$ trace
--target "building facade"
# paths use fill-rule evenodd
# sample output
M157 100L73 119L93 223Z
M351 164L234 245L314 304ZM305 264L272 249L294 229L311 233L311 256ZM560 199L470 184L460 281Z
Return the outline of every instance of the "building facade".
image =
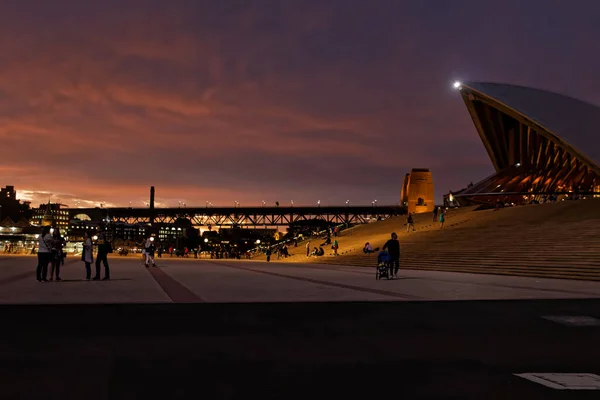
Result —
M13 221L19 221L23 219L27 220L31 218L31 213L30 202L26 201L21 201L16 197L17 195L16 191L13 186L7 186L0 189L0 222L9 217Z
M597 137L600 124L600 108L585 102L562 95L538 89L512 85L482 82L470 82L462 84L457 82L455 86L460 92L468 111L496 172L492 175L463 190L453 193L453 198L459 201L463 199L474 202L504 202L521 203L550 195L567 196L574 194L596 195L600 193L600 148L592 141Z
M400 204L407 206L408 213L417 213L432 212L435 206L434 201L434 188L432 175L429 169L415 168L405 175L400 197Z
M61 208L62 205L58 203L48 203L46 204L40 204L39 208L34 208L31 222L36 225L41 226L49 225L50 226L59 228L62 232L66 232L69 226L69 211Z

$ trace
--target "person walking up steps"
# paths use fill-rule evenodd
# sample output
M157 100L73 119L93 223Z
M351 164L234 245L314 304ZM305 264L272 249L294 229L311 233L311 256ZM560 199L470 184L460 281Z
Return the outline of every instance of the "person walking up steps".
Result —
M445 219L445 212L446 211L442 210L439 216L440 225L440 229L442 229L444 225Z
M337 256L338 254L339 243L338 242L336 238L333 243L332 250L333 248L333 254Z
M307 241L306 246L306 256L309 257L310 255L310 241L311 240Z
M397 235L394 231L391 235L391 239L386 242L381 250L387 250L390 256L391 268L394 268L394 276L398 277L399 266L400 260L400 246Z
M407 224L406 222L407 229L407 233L409 233L411 227L412 227L412 231L415 231L414 221L413 218L412 213L409 213L407 217Z

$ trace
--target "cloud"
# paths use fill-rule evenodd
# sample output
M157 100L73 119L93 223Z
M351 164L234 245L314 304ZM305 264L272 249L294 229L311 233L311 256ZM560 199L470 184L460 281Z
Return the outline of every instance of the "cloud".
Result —
M575 10L566 13L560 3L513 2L500 9L471 0L435 7L381 0L368 3L336 0L317 2L268 0L249 2L240 0L195 2L131 1L82 2L73 0L61 0L37 3L33 13L30 1L1 3L0 12L0 183L13 184L25 195L42 199L48 191L69 201L109 202L122 205L146 200L149 185L155 185L162 204L240 201L259 204L262 199L292 199L312 205L315 199L342 204L347 198L367 204L377 195L379 203L396 203L403 175L413 167L431 167L438 194L491 174L491 165L460 97L449 87L453 78L507 81L554 89L598 103L600 98L587 82L594 78L600 59L571 43L592 43L600 33L590 14ZM583 65L578 78L563 84L573 65ZM479 16L493 12L498 18L483 21ZM551 47L545 42L547 34L556 39ZM542 4L546 11L544 17L534 10ZM469 24L456 24L456 20L469 20ZM552 64L539 62L549 56ZM518 5L521 14L512 15Z

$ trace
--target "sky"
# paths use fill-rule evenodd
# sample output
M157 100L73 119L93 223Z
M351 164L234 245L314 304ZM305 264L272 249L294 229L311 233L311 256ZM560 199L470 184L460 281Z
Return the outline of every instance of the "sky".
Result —
M0 186L15 185L20 197L37 203L51 201L74 206L145 206L151 184L156 187L157 206L200 205L231 206L237 200L241 206L280 203L336 205L350 200L350 204L397 204L404 175L412 168L431 168L438 202L443 194L478 181L493 173L493 168L453 81L479 80L524 85L559 92L600 105L600 52L596 51L600 34L600 3L594 0L412 1L390 0L147 0L143 1L1 0L0 5Z

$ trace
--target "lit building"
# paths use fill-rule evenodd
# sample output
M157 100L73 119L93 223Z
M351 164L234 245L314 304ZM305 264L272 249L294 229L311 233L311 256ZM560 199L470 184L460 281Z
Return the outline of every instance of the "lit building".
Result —
M14 190L14 186L6 186L5 188L1 188L0 191L0 201L6 201L4 200L14 201L18 201L16 198L16 191Z
M0 189L0 221L2 221L6 218L9 218L14 221L18 221L22 219L29 219L31 216L30 202L25 201L21 201L16 198L16 192L13 186L7 186Z
M178 238L185 237L186 229L181 227L175 226L172 224L165 224L157 226L158 232L158 241L163 244L169 244L177 242Z
M476 202L480 203L497 201L521 203L548 195L567 196L571 194L600 194L600 147L591 141L597 137L600 121L600 108L582 101L562 95L533 88L503 84L478 82L458 83L453 86L459 90L496 173L452 195L454 201L459 203Z
M415 168L411 170L411 173L406 173L401 191L400 200L400 204L407 206L408 213L420 213L433 211L434 207L434 189L432 175L429 169L421 169Z
M61 232L66 232L69 226L69 214L68 210L61 209L61 204L48 202L47 204L40 204L39 208L33 209L32 223L39 226L44 226L48 225L60 228Z

